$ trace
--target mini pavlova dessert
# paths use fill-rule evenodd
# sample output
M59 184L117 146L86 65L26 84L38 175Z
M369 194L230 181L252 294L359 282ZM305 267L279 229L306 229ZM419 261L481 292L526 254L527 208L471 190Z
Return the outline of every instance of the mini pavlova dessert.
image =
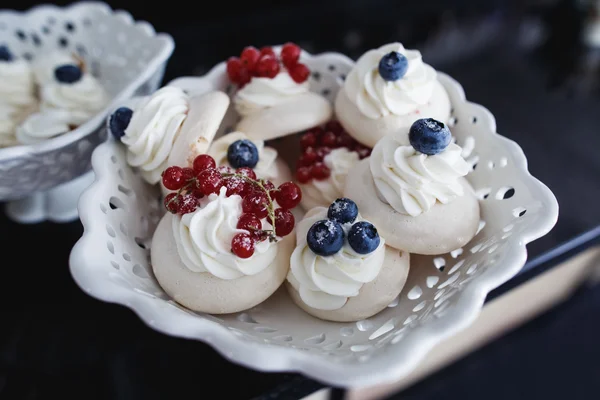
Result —
M375 223L388 245L414 253L430 255L441 254L460 248L472 239L478 228L480 217L479 202L465 177L473 168L463 159L461 147L452 142L451 133L445 124L430 118L417 120L409 129L409 146L392 135L385 136L377 142L369 159L361 161L349 172L353 179L348 179L344 193L355 200L364 216Z
M364 145L372 147L385 135L395 134L402 145L408 145L408 129L414 121L425 116L445 122L449 120L451 107L449 98L445 90L438 80L436 71L430 66L424 63L419 51L406 49L399 43L392 43L367 52L358 59L345 81L335 100L335 114L349 134ZM401 137L398 132L405 132Z
M348 135L338 121L331 121L323 126L311 129L301 136L300 141L302 152L296 164L296 179L303 191L302 207L306 210L319 206L328 207L335 199L342 197L345 186L346 177L351 168L361 160L370 155L371 149L364 146Z
M17 138L21 144L34 144L68 132L83 124L93 117L107 106L109 98L105 90L96 78L84 70L80 64L70 63L57 66L53 71L54 79L44 82L40 89L41 102L39 111L30 115L17 129Z
M291 180L291 172L285 161L279 157L277 150L272 147L266 146L262 140L250 140L247 135L241 132L232 132L222 136L211 144L207 152L216 162L217 167L231 168L235 169L246 167L253 169L257 177L268 180L278 185Z
M338 198L327 208L319 206L308 211L296 228L296 246L292 254L286 286L294 302L309 314L325 320L345 322L361 320L373 316L388 306L400 293L407 279L409 268L409 253L389 247L372 223L363 219L355 202L347 198Z
M330 104L324 97L309 90L309 81L310 71L306 65L300 62L302 50L295 44L287 43L282 48L278 57L270 46L259 50L253 47L246 47L239 57L231 57L227 62L227 73L230 79L238 88L233 98L235 108L241 118L235 129L247 134L251 140L268 140L307 130L312 127L323 124L331 118L332 108Z
M290 181L277 187L269 181L257 178L253 170L245 166L233 172L216 168L216 160L203 153L192 162L193 168L168 167L162 175L163 186L174 191L165 197L164 204L169 212L161 220L154 234L151 250L151 261L156 278L165 291L177 302L195 311L217 314L237 312L253 307L268 298L284 281L289 268L290 258L293 249L295 220L291 210L298 205L301 199L301 189Z
M36 86L31 67L27 60L18 58L5 46L0 46L0 115L2 119L0 122L0 147L5 147L18 144L15 135L16 128L26 117L37 109L38 103L36 96Z

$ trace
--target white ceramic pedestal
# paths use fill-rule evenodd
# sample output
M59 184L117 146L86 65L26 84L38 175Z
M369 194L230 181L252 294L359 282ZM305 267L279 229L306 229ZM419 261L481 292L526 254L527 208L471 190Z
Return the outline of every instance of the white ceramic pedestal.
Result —
M30 224L48 221L60 223L71 222L78 218L78 211L77 207L79 198L81 194L94 180L95 174L91 171L71 181L67 182L45 192L39 192L25 198L6 203L5 208L5 212L10 219L16 222L26 224Z

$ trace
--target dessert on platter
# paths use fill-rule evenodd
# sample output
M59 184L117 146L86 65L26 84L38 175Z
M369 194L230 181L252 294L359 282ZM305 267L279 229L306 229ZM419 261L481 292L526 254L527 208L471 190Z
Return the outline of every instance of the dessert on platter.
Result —
M22 144L27 145L39 143L70 131L85 123L108 105L108 95L98 81L87 71L83 61L68 53L58 51L42 54L40 58L33 62L18 58L5 46L0 46L0 110L0 114L4 117L0 127L0 147Z
M384 136L394 134L403 146L408 144L408 130L414 121L421 118L433 118L445 123L449 120L451 107L449 97L437 77L436 71L422 60L421 53L416 50L406 50L401 43L392 43L367 52L358 59L338 93L335 102L335 114L348 133L361 143L372 148Z
M431 255L448 253L467 244L476 233L480 219L479 202L465 177L473 169L462 157L462 148L453 142L450 131L444 123L430 118L418 119L410 128L409 145L402 145L403 139L392 135L385 136L377 142L369 159L361 161L348 174L353 178L348 180L344 193L356 201L363 215L375 224L389 245L413 253Z
M371 317L385 308L399 295L407 279L409 267L409 253L387 246L384 238L380 237L376 227L371 223L363 219L355 202L346 198L338 198L328 208L316 207L308 211L305 216L298 224L296 232L296 246L292 254L290 263L291 267L287 277L287 288L294 302L301 308L312 315L325 320L338 321L355 321Z
M447 253L464 245L475 235L479 222L479 203L465 177L472 170L444 122L429 117L415 118L425 111L447 119L450 101L435 77L435 70L421 62L418 52L405 51L399 44L387 45L362 57L349 75L345 86L358 109L333 116L327 99L309 91L307 67L300 62L301 50L289 42L277 53L271 48L246 47L239 58L230 58L226 64L227 77L238 86L231 98L223 91L215 90L191 96L178 86L167 86L114 112L108 120L109 131L126 146L126 160L149 184L160 186L166 211L153 235L151 250L152 269L160 285L175 301L195 311L217 314L236 312L252 308L272 295L285 282L292 300L311 316L330 321L356 321L374 316L397 298L408 277L410 253L431 255ZM270 146L269 140L298 134L301 156L296 160ZM217 135L231 106L241 118L234 131ZM385 95L379 104L368 96L371 90L381 90L402 103L385 108ZM369 121L388 119L388 125L364 125L348 119L349 113ZM399 73L385 58L393 56L407 63ZM358 76L368 76L364 87L351 86ZM355 127L368 128L369 141L356 133ZM291 182L290 164L295 166L295 183ZM306 214L295 208L300 205Z
M239 57L231 57L227 62L227 71L230 81L238 87L232 99L240 118L235 130L246 133L252 140L268 140L303 131L327 122L332 117L332 106L323 96L310 91L309 79L311 70L302 62L302 50L294 43L286 43L278 54L270 47L259 49L251 46L244 48Z
M306 210L319 206L327 207L337 198L342 197L346 182L346 177L351 168L360 160L370 156L371 149L359 143L350 136L346 132L338 121L331 121L324 125L311 129L303 134L300 139L300 144L302 152L296 163L296 179L303 191L302 207Z

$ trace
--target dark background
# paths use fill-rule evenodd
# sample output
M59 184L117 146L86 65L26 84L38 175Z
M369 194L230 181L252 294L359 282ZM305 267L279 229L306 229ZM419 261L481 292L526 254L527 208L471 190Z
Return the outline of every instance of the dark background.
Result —
M342 51L355 59L366 50L396 40L422 51L426 61L462 82L468 98L491 109L497 119L499 132L517 141L528 156L530 171L555 191L561 208L559 223L550 234L529 246L530 256L536 256L599 224L600 172L599 144L600 100L596 85L599 74L592 61L599 50L585 47L580 40L587 12L581 1L429 1L413 2L394 0L172 2L108 2L112 7L129 10L136 19L146 20L174 37L177 46L166 72L165 82L183 75L198 75L249 44L258 46L295 41L311 52ZM308 381L297 387L300 378L291 374L262 374L229 364L203 343L166 337L147 328L130 310L89 298L73 283L67 268L69 250L82 233L80 223L24 226L14 224L0 216L0 237L3 249L16 257L3 259L0 280L0 398L46 399L51 397L97 399L150 399L188 397L203 399L249 399L278 387L292 399L319 385ZM598 317L600 298L597 290L576 299L405 392L403 398L527 399L534 398L598 398L599 384ZM28 1L3 0L1 8L26 9L37 3Z

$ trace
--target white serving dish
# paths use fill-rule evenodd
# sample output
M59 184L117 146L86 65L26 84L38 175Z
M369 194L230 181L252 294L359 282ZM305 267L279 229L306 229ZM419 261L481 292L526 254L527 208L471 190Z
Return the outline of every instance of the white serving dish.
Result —
M106 4L98 2L80 2L66 7L59 7L48 4L37 6L27 11L0 10L0 42L7 45L16 55L33 59L38 55L51 50L64 50L74 52L84 59L87 65L110 95L112 102L94 117L76 129L58 137L33 145L23 145L0 149L0 201L18 200L7 204L8 215L21 222L36 222L47 218L58 221L77 219L76 203L82 189L90 183L89 177L83 175L91 170L91 155L94 148L106 138L104 121L113 106L132 96L152 93L160 86L167 62L174 48L174 41L169 35L156 33L153 27L146 22L136 22L128 12L118 10L114 11Z
M200 340L211 345L229 360L261 371L297 371L328 384L349 387L372 385L400 378L410 372L435 344L467 327L477 316L488 293L514 276L524 265L527 255L525 245L547 233L557 221L558 206L555 198L548 188L528 173L525 155L516 143L497 134L494 116L482 106L468 102L460 84L441 72L439 78L449 93L453 107L452 130L459 144L474 141L474 149L467 159L478 166L468 177L480 197L483 222L477 236L464 248L444 257L428 258L428 268L412 269L403 293L386 310L367 320L354 323L331 323L310 317L293 304L283 288L262 304L242 313L214 316L193 312L182 307L169 298L154 279L149 261L149 249L153 232L162 212L157 188L148 186L126 163L124 147L111 139L94 150L92 161L97 180L82 195L79 205L81 220L86 231L73 249L70 260L71 273L79 286L88 294L104 301L122 304L134 310L150 327L169 335ZM314 56L304 55L307 64L320 78L311 77L311 89L333 98L354 62L340 54L326 53ZM170 83L193 94L215 89L228 90L224 64L220 64L203 77L178 79Z

